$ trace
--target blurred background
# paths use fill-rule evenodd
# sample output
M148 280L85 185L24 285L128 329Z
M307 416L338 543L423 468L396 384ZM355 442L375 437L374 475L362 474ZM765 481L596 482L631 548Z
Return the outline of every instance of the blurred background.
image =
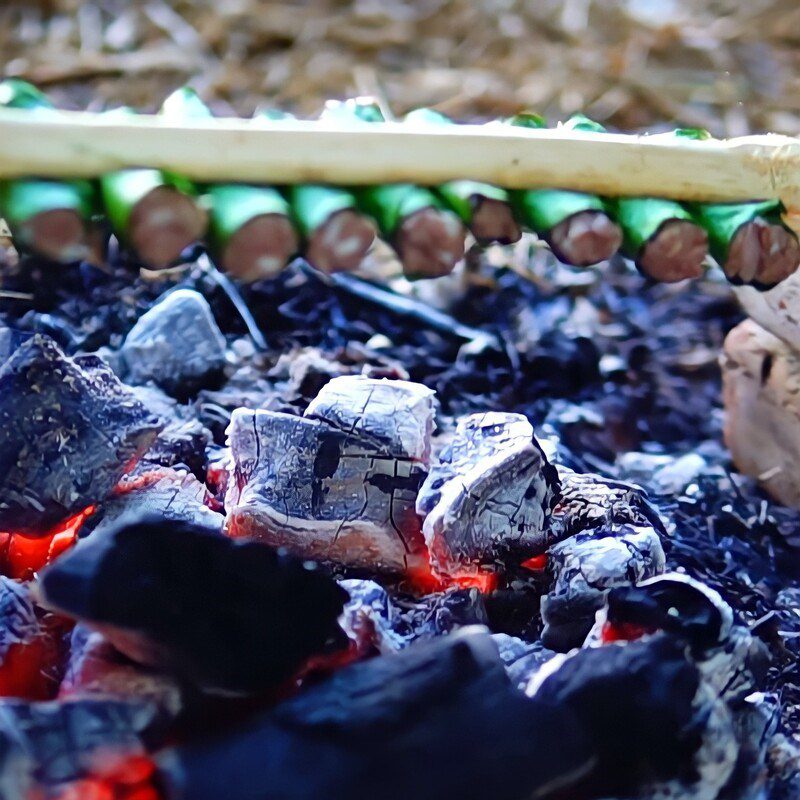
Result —
M135 0L54 0L38 2L4 2L0 8L0 65L5 75L23 77L48 90L54 100L70 108L122 103L154 109L170 90L188 81L220 111L249 115L257 105L268 101L305 114L316 114L324 98L380 92L398 114L419 105L432 105L460 119L482 119L530 107L556 120L579 110L622 130L654 129L675 123L706 127L718 136L767 131L796 134L800 128L800 6L796 0L663 0L375 0L283 2L256 0Z

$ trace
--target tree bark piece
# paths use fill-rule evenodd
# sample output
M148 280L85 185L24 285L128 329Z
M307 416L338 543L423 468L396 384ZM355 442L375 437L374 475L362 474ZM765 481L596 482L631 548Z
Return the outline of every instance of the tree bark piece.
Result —
M794 508L800 508L800 407L797 399L800 388L800 355L771 333L760 327L754 320L745 320L727 335L721 360L725 414L724 434L726 443L739 470L756 479L778 501Z

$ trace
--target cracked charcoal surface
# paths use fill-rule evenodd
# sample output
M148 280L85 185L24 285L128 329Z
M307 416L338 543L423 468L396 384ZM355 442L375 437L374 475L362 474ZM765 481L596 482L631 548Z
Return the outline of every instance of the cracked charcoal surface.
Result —
M306 659L331 643L341 645L343 637L335 621L347 596L328 576L259 544L238 542L183 521L131 515L102 530L98 530L44 571L39 587L46 605L98 628L124 654L136 662L159 668L202 687L237 692L251 692L270 688L289 678Z
M93 356L67 357L49 337L36 335L19 346L0 369L0 528L40 535L59 522L106 497L119 479L151 444L163 423L144 407L98 358Z
M423 530L434 570L445 575L461 575L478 571L481 566L507 562L516 563L545 550L555 537L549 518L560 491L556 470L549 463L534 435L533 427L523 415L488 412L459 419L453 438L439 455L438 463L432 467L417 496L417 512L425 516Z
M228 433L235 471L226 498L228 532L234 536L253 537L273 545L283 546L302 556L385 571L403 571L425 565L425 548L415 507L416 493L424 478L429 456L429 438L434 419L431 391L403 381L388 381L348 377L331 380L308 407L303 417L267 411L235 410Z

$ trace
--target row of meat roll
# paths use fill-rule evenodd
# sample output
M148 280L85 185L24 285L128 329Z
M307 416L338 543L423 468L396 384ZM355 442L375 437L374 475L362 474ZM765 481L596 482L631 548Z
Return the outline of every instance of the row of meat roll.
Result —
M508 190L472 180L457 180L433 188L405 183L345 188L327 185L268 186L239 184L202 186L170 172L139 168L109 173L96 181L58 181L41 178L8 181L0 185L0 213L10 225L18 247L60 263L101 257L110 232L142 265L157 270L175 265L190 245L204 241L220 267L245 282L276 276L294 257L302 255L312 266L327 272L357 269L378 234L393 246L408 277L437 277L448 274L464 255L468 231L480 245L514 243L526 229L542 238L562 262L581 267L600 263L621 252L654 281L673 282L701 276L711 255L731 282L769 289L793 273L800 263L800 246L794 233L783 225L777 200L730 204L686 204L660 198L610 198L559 189ZM370 98L328 102L321 117L357 127L384 120L380 105ZM12 79L0 83L0 105L45 114L57 113L45 95L26 82ZM159 113L177 122L211 118L211 112L193 90L183 87L168 97ZM432 109L418 109L405 116L406 124L420 127L458 124ZM526 112L491 124L546 128L543 117ZM582 132L603 132L600 125L579 114L562 125ZM705 139L709 134L698 129L681 129L665 135L680 139ZM291 115L273 110L256 113L256 123L265 125ZM128 109L115 109L105 113L121 115L136 113Z

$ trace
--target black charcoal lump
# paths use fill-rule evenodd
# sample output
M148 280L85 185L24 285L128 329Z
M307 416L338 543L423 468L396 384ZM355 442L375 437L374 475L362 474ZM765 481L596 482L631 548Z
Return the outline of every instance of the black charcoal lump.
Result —
M662 633L642 640L574 651L571 655L555 657L533 676L527 691L531 696L578 715L598 757L588 782L593 797L685 798L689 800L715 799L734 769L738 748L732 718L728 708L687 655L684 642Z
M420 490L417 500L417 512L425 516L423 530L433 568L442 575L458 575L478 571L480 567L500 561L514 560L518 563L533 555L543 552L553 540L550 516L559 495L559 482L556 470L548 461L527 418L520 414L487 412L470 415L460 419L452 440L443 450Z
M146 451L163 425L98 358L93 356L67 357L50 338L37 334L21 344L0 368L0 529L42 535L56 524L105 498L123 475Z
M45 605L99 628L110 642L133 661L168 672L205 689L244 693L269 689L288 679L309 657L329 646L338 647L346 642L337 620L347 596L335 582L309 564L302 563L261 544L233 540L181 520L166 520L158 516L130 516L92 534L41 573L40 589Z
M135 384L153 382L169 393L186 394L202 386L205 381L220 372L225 363L226 342L216 322L206 299L195 290L179 289L166 295L143 315L139 319L128 334L120 351L126 373L126 381Z
M466 628L449 636L418 643L396 654L383 655L339 670L333 677L285 702L233 734L205 743L163 751L157 758L167 800L264 800L271 797L286 800L376 798L383 800L432 800L491 797L495 800L522 800L572 797L570 790L590 768L594 758L571 711L528 699L509 682L490 636L482 629Z
M308 407L303 417L273 411L236 409L227 433L234 466L226 498L227 530L233 537L253 537L275 546L282 546L301 556L393 573L426 566L427 558L414 500L428 468L433 417L433 392L422 385L404 381L347 376L331 380Z

